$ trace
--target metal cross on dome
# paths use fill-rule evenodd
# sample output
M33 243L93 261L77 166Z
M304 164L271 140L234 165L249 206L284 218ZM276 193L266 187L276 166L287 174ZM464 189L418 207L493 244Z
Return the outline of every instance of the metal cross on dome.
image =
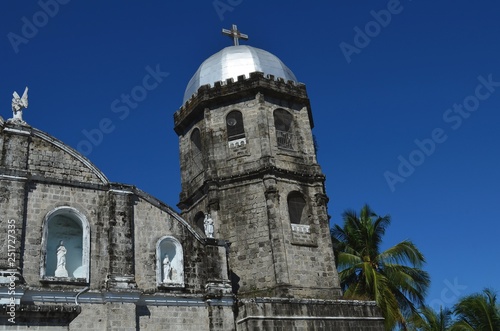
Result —
M238 46L239 44L239 39L248 40L248 35L242 33L237 29L237 25L233 24L231 30L223 29L222 28L222 33L232 38L233 38L234 46Z

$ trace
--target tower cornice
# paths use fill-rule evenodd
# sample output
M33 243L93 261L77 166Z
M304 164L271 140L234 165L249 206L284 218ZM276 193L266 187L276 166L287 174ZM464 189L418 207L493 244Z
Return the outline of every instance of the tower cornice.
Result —
M194 192L189 196L181 196L180 201L177 206L181 209L183 209L187 206L193 205L194 202L207 194L210 187L215 187L219 188L229 186L239 183L255 180L263 180L266 176L270 176L273 178L283 180L292 180L299 181L305 184L312 185L317 184L324 185L326 177L318 168L304 166L303 171L292 171L283 169L270 165L264 165L251 171L236 175L227 177L221 176L207 178L207 180ZM328 199L325 194L323 198Z

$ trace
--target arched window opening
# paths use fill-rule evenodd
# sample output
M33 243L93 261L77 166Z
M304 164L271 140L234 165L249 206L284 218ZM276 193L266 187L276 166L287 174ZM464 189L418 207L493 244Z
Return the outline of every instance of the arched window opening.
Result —
M72 207L59 207L48 214L44 220L42 242L42 253L41 270L40 275L42 279L60 281L78 281L89 282L89 257L90 235L89 226L85 216Z
M201 137L200 130L196 128L197 129L194 129L190 137L191 145L190 152L193 170L194 168L196 173L203 170L202 161L202 150Z
M157 283L159 286L178 287L184 287L184 274L183 251L181 244L176 238L169 236L163 236L157 243Z
M204 222L205 214L201 211L197 213L196 214L194 218L194 223L197 228L199 228L204 234Z
M277 141L278 147L283 148L290 149L294 149L294 140L295 138L293 132L293 116L288 112L282 109L276 109L274 112L274 121Z
M297 192L293 192L289 194L287 201L288 205L289 219L292 224L307 224L306 206L306 202L303 197L301 193Z
M238 111L231 111L226 117L226 124L228 140L230 147L242 145L246 144L245 134L243 120L242 113Z

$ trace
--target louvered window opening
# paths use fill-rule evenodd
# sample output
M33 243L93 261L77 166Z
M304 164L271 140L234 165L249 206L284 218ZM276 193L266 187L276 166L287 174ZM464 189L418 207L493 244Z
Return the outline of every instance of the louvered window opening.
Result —
M288 112L282 109L278 109L274 111L274 122L275 126L277 143L278 147L293 150L295 146L295 138L293 132L292 126L293 122L293 116Z
M191 154L192 166L195 171L195 173L198 173L203 170L202 163L202 150L201 139L200 130L196 129L192 132L191 137Z
M291 193L288 199L288 207L290 222L296 224L304 224L305 222L304 217L305 219L305 211L306 203L300 193Z
M226 122L228 141L237 140L245 137L245 135L242 115L241 112L237 111L233 111L228 114L226 118Z

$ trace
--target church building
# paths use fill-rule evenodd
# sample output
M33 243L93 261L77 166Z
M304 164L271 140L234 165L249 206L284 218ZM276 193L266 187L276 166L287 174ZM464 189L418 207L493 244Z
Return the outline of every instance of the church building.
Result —
M182 107L174 113L174 129L179 138L181 189L178 212L161 201L133 186L112 182L88 159L71 147L25 121L21 112L28 106L27 92L21 97L15 93L12 106L13 118L5 120L0 117L0 290L0 330L114 330L118 331L157 330L384 330L383 319L375 302L343 300L330 237L325 177L317 161L312 130L314 123L306 88L280 59L265 50L239 44L239 40L248 38L233 25L232 29L222 31L233 39L234 46L226 47L203 62L187 84Z

